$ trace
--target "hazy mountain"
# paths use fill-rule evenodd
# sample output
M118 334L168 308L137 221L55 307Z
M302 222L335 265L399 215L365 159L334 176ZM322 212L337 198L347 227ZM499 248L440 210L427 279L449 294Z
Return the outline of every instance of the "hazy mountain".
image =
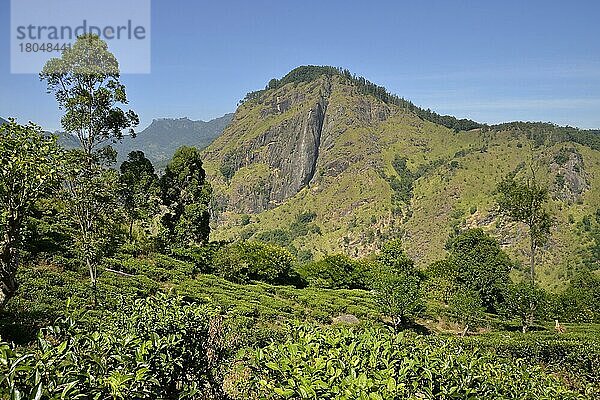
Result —
M111 144L118 152L117 166L124 160L131 151L142 150L158 169L165 166L172 156L177 148L184 145L193 146L203 149L222 133L224 128L228 125L234 114L228 114L207 122L201 121L193 121L187 118L173 119L164 118L156 119L147 127L137 134L135 138L127 136L119 143ZM66 148L73 148L79 146L78 140L73 135L57 132L59 136L59 143Z
M63 132L56 132L52 133L47 131L43 131L48 135L57 135L58 137L58 143L65 148L73 148L79 146L79 143L77 139L72 135L67 134ZM0 125L5 124L3 123L8 123L8 121L2 118L0 118Z
M479 226L498 238L513 257L526 264L527 231L523 227L504 223L495 212L494 191L497 183L510 172L523 175L532 159L537 161L537 177L550 188L553 199L550 206L557 219L538 274L548 287L559 285L575 272L577 263L589 262L590 246L600 246L580 227L600 212L600 134L596 131L585 131L541 123L511 123L486 127L471 121L438 115L388 93L382 88L342 71L302 66L279 81L272 81L267 89L249 94L236 112L230 125L204 152L204 164L212 184L218 208L212 239L251 238L274 241L294 248L304 257L340 252L355 256L366 254L392 236L402 236L409 252L421 267L444 256L444 243L456 228Z
M63 132L58 132L58 131L53 133L53 135L57 135L58 137L58 141L57 139L58 144L67 149L76 148L80 146L78 139L73 135L68 134Z
M135 138L125 137L122 142L114 145L119 154L119 162L123 161L129 152L136 150L142 150L151 161L158 167L163 167L170 160L176 149L183 145L194 146L203 149L222 133L231 120L234 114L227 114L219 118L208 121L194 121L187 118L173 119L156 119L146 128L137 134Z

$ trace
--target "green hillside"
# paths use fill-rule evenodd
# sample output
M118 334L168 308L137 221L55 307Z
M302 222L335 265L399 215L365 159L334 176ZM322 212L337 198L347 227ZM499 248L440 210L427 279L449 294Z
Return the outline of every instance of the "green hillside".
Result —
M389 238L401 234L409 253L421 268L444 257L444 245L450 233L460 227L480 226L497 238L516 260L526 264L528 240L525 227L502 220L495 209L494 191L498 183L511 172L524 177L532 165L538 177L549 189L552 197L551 208L555 219L550 240L544 251L538 275L546 288L559 290L598 244L584 225L593 220L600 205L600 150L598 133L539 123L514 123L490 126L440 116L387 93L384 89L337 69L318 67L301 67L280 80L270 82L266 89L249 94L222 135L204 151L205 166L215 192L217 218L211 239L252 238L276 242L289 247L302 259L319 258L331 253L343 253L358 257L373 251Z

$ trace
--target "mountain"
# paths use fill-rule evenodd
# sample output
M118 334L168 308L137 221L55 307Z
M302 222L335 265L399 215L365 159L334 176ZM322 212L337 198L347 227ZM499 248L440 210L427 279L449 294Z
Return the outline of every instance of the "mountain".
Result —
M550 188L552 199L550 206L556 221L538 273L547 289L558 289L584 263L599 264L590 254L600 248L600 239L584 228L600 216L600 133L544 123L518 122L489 126L424 110L368 81L336 68L307 66L295 69L280 80L273 79L265 90L249 93L237 110L230 125L203 153L205 167L215 194L215 222L211 239L251 238L276 242L295 251L300 259L319 258L325 254L339 252L354 256L364 256L392 237L402 236L406 249L421 268L445 256L444 245L449 235L458 228L481 227L498 239L515 260L527 264L527 231L523 226L508 223L498 216L494 204L494 191L498 182L511 172L523 177L534 159L537 177Z
M227 114L221 117L208 121L194 121L187 118L172 119L166 118L154 119L152 123L134 137L125 136L121 142L112 144L118 153L117 166L126 159L128 154L132 151L139 150L143 151L148 159L158 168L163 168L171 158L177 148L184 145L197 147L203 149L222 133L224 129L231 121L233 114ZM75 136L64 133L56 132L59 137L58 141L63 147L68 148L78 147L79 143Z
M51 134L58 136L57 143L64 148L69 149L76 148L80 145L78 140L75 135L68 134L64 132L57 131Z
M204 148L220 135L232 119L233 114L227 114L221 117L208 121L194 121L187 118L173 119L156 119L146 128L137 134L135 138L127 136L121 142L114 145L119 155L118 163L126 159L128 153L135 150L142 150L151 161L158 167L164 167L178 148L183 145L194 146L200 148Z
M43 132L48 136L53 135L58 135L58 142L62 147L67 148L73 148L78 146L79 144L77 140L74 136L67 134L63 132L58 132L53 133L46 131ZM8 121L0 117L0 126L8 122Z

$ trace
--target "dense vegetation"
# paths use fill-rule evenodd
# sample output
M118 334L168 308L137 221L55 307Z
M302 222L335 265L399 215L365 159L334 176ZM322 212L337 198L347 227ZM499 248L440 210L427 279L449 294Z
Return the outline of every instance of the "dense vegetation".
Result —
M127 101L114 58L96 36L85 36L61 58L49 62L42 75L65 109L64 128L79 137L81 148L66 151L34 125L21 126L14 119L0 128L0 279L2 294L0 313L0 398L186 399L241 399L284 398L349 399L420 398L424 399L477 398L553 399L590 398L600 395L600 344L598 340L600 281L593 268L582 268L563 293L552 295L537 286L534 273L526 281L510 275L517 266L496 240L481 229L457 229L448 237L446 257L423 270L416 267L400 238L394 238L361 259L333 253L317 259L293 250L288 239L320 232L312 211L295 214L289 229L269 232L261 241L209 242L212 194L198 149L187 147L178 149L160 177L142 152L132 152L117 169L110 141L119 140L121 130L136 127L137 115L120 109ZM547 196L534 177L524 182L512 174L498 186L497 204L510 218L531 221L533 257L544 249L540 238L552 217L546 208ZM270 88L334 73L352 80L361 90L384 99L390 94L340 69L297 69ZM397 201L405 205L412 197L412 183L425 169L412 173L402 157L394 159ZM90 47L107 65L82 71L77 65L90 54ZM533 197L536 201L515 211L519 199ZM565 327L555 320L574 322ZM240 222L249 226L250 215Z

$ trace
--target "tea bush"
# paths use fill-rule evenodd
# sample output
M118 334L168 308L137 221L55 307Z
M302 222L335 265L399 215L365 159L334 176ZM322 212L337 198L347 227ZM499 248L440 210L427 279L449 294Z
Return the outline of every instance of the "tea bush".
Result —
M355 329L351 328L323 329L307 326L297 326L285 343L273 343L263 348L249 351L242 355L234 376L243 377L231 384L229 392L236 399L274 399L297 398L324 399L449 399L453 398L562 399L584 398L578 394L569 390L556 378L544 373L541 367L529 365L522 360L499 359L479 351L461 346L459 341L399 334L395 335L384 329Z
M166 295L159 296L133 302L117 312L108 314L100 324L83 320L80 314L62 319L58 325L41 330L36 345L31 348L18 349L7 343L0 343L0 397L13 399L28 398L44 399L73 398L115 399L198 398L220 398L222 386L219 367L225 352L221 320L216 310L203 306L182 303L182 299Z

